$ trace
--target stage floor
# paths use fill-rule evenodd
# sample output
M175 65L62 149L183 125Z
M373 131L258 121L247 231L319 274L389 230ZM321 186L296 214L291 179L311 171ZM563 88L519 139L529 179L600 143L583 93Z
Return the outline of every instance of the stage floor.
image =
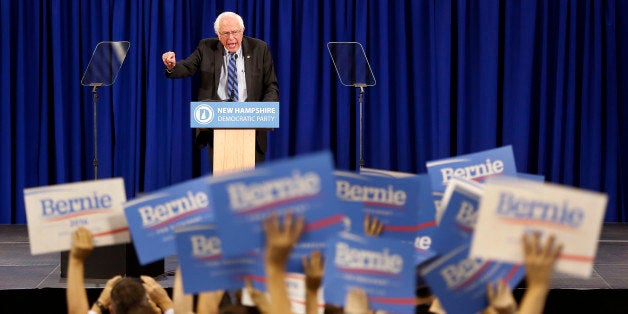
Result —
M0 225L0 290L30 289L51 288L66 288L66 279L61 277L61 253L56 253L37 255L30 255L27 225ZM164 274L156 277L157 281L166 288L171 288L174 281L174 272L178 264L176 256L172 256L164 259ZM103 288L107 279L91 279L87 278L85 281L86 288Z
M0 225L0 290L32 289L47 288L65 288L66 284L65 279L60 276L60 253L31 256L29 247L27 225ZM592 275L589 279L577 279L562 275L555 275L553 282L552 289L576 289L580 290L595 289L628 289L628 224L604 224ZM172 287L174 271L179 264L175 256L165 258L164 275L157 277L158 282L168 289ZM107 280L87 279L86 288L101 288Z

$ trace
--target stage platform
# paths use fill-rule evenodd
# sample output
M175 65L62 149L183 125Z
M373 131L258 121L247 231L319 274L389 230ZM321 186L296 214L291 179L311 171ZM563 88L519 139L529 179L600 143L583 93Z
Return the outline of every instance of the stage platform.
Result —
M0 313L65 313L65 279L60 277L60 253L33 256L30 254L27 229L26 225L0 225ZM558 275L554 278L545 313L628 313L628 224L609 224L604 224L591 278L584 280ZM164 259L164 274L155 279L171 293L175 270L178 264L175 256ZM86 284L91 303L97 297L106 280L87 279ZM521 288L514 292L518 300L525 290Z

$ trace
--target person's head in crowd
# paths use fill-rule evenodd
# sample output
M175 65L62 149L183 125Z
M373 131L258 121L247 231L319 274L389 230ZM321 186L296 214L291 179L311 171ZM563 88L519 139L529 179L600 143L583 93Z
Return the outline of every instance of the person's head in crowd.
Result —
M106 312L114 314L156 313L173 313L173 303L165 289L150 276L142 276L138 278L115 276L107 281L97 300L90 309L84 281L85 260L94 248L93 235L86 227L80 227L72 232L72 243L68 262L66 298L68 314L83 314L88 312L99 314Z
M124 314L147 313L153 313L153 308L149 302L146 291L139 278L126 277L119 280L115 286L111 289L111 314Z
M222 12L216 19L214 25L214 29L220 41L229 52L237 52L240 48L243 37L243 33L245 28L242 18L234 12Z

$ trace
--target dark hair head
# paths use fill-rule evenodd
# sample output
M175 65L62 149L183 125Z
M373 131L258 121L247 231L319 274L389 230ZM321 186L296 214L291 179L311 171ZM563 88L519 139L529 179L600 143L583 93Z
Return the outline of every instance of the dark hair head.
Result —
M415 296L421 298L423 298L428 297L432 295L432 293L428 286L424 285L423 286L419 286L415 287Z
M115 314L146 313L151 307L148 301L146 291L138 278L126 277L121 279L120 279L112 289L111 294L111 305Z

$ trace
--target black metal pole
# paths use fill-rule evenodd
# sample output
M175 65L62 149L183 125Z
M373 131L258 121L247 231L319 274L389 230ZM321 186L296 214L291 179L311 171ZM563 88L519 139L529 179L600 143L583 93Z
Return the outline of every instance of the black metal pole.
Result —
M360 153L359 165L360 169L364 167L365 166L365 162L363 156L363 102L364 86L360 85L356 86L360 88L359 99L359 114L360 124L359 129L360 127L359 142L359 151L360 149L359 155Z
M94 84L93 87L92 91L93 95L93 107L94 113L93 111L93 116L94 124L93 122L94 132L94 157L93 161L94 173L94 180L98 180L98 160L97 141L98 137L97 136L97 107L98 95L97 88L102 84Z

